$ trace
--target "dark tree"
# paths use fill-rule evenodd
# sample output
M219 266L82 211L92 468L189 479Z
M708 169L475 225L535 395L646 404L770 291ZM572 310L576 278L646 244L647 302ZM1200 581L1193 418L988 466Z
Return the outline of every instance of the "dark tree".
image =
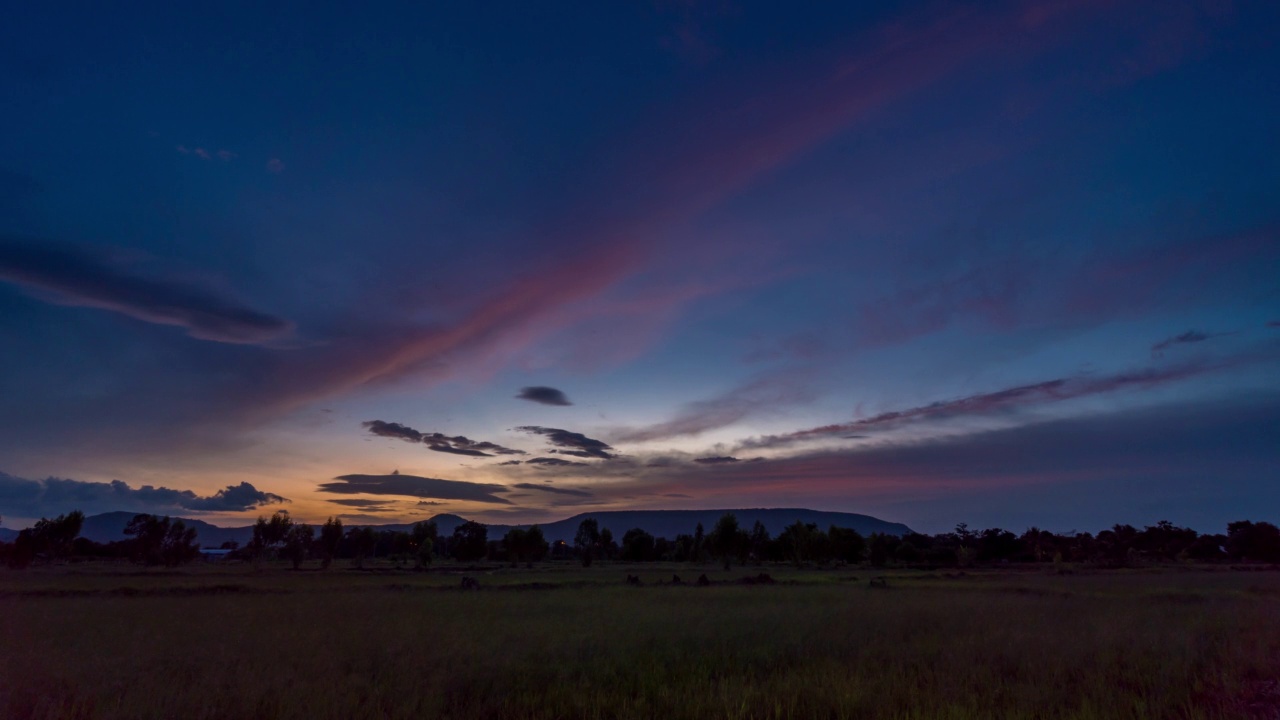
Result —
M618 552L618 546L613 537L612 531L608 527L600 529L600 549L604 558L608 560L612 560Z
M623 560L631 562L647 562L653 560L655 556L655 540L653 536L641 528L633 528L623 535L621 554Z
M527 564L531 565L532 562L538 562L542 560L547 556L549 549L549 544L545 537L544 533L540 526L535 524L530 527L525 533L524 542L525 552L524 559Z
M365 559L374 554L377 546L377 535L373 528L366 526L364 527L354 527L347 531L346 539L353 555L354 565L358 569L363 568Z
M882 567L886 565L888 560L893 557L900 542L898 537L884 533L872 533L869 538L868 545L869 563L875 567Z
M322 568L329 568L333 559L337 555L339 546L344 538L344 529L341 520L331 517L321 526L318 546Z
M37 552L46 553L50 559L63 559L70 553L73 541L78 537L85 517L81 511L76 510L53 519L42 518L29 530Z
M286 538L293 525L293 521L286 511L277 511L269 519L259 516L253 530L253 535L248 547L256 567L262 558L276 549Z
M754 524L749 537L749 554L755 560L757 564L768 556L771 542L771 538L767 529L761 521L757 520Z
M313 543L314 531L309 524L294 524L288 529L283 542L283 554L292 563L293 569L298 570L309 554Z
M699 522L696 526L692 542L691 554L689 560L693 562L701 562L703 558L703 554L705 550L705 532L702 524Z
M416 566L420 568L431 563L435 549L439 543L438 527L434 521L422 521L414 524L411 530L411 540L416 560Z
M712 532L707 539L707 546L712 555L722 561L725 570L729 570L734 559L740 560L746 556L749 546L750 538L748 534L742 530L735 515L731 513L725 513L717 522Z
M170 567L192 561L199 553L199 545L195 543L196 533L195 528L186 528L182 521L148 514L138 514L125 525L124 533L133 537L130 553L135 561L148 565L156 565L163 564Z
M1270 563L1280 562L1280 529L1268 522L1237 521L1230 523L1227 527L1226 550L1234 559Z
M816 524L797 521L783 530L778 539L778 544L784 557L799 566L806 562L821 562L829 559L831 550L829 538Z
M593 557L601 541L601 536L597 521L593 518L589 518L582 520L575 535L574 545L580 555L583 567L590 567Z
M452 536L451 548L455 558L462 562L472 562L484 559L488 552L487 539L487 526L474 521L469 521L456 527Z
M981 532L978 536L978 559L982 562L1002 562L1014 560L1022 551L1021 544L1014 533L997 528L989 528Z
M830 543L832 556L837 560L852 564L862 563L866 553L866 542L862 535L855 530L847 528L843 528L832 525L827 532Z

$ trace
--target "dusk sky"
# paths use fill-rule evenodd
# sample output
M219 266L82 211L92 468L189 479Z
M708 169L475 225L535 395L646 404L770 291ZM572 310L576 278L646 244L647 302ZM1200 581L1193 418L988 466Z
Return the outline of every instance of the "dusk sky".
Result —
M1280 2L1082 0L912 3L675 2L372 4L344 9L259 3L13 4L0 29L0 513L7 529L72 509L158 512L235 525L282 508L301 521L405 522L447 512L492 523L547 521L595 509L798 507L866 513L931 533L968 525L1079 531L1164 520L1219 533L1230 519L1280 520Z

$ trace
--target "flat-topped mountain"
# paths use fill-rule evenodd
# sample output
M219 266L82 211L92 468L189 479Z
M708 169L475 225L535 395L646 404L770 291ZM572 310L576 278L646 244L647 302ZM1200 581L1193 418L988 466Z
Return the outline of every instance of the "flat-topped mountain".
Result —
M867 515L796 508L778 509L753 508L748 509L676 510L625 510L582 513L562 520L539 524L548 540L572 542L581 520L595 517L601 529L608 528L619 541L627 529L640 528L655 536L673 539L680 534L693 534L699 522L709 533L719 518L727 512L735 514L741 526L748 531L759 520L774 537L793 522L814 523L824 530L833 525L854 529L865 535L875 532L898 535L912 532L906 525L886 521ZM87 516L80 535L96 542L108 542L127 539L122 530L135 513L119 511ZM252 526L220 527L197 519L181 518L186 525L197 529L197 542L206 547L217 547L228 540L244 544L252 537ZM432 517L442 535L448 535L468 520L455 514L441 514ZM528 524L512 525L486 523L490 540L500 539L511 527L528 527ZM412 523L370 525L377 530L408 531Z

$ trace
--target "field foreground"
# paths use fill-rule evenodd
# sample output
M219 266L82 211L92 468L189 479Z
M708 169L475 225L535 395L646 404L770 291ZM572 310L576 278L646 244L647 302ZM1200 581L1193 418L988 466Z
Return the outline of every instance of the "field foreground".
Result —
M884 573L888 587L869 587L870 571L800 571L771 566L723 571L709 567L608 565L584 570L565 565L462 571L300 571L203 566L175 571L146 571L132 566L87 564L0 572L0 716L13 718L464 717L567 718L742 717L969 718L1280 718L1280 571L1240 572L1223 568L1092 572ZM711 587L671 586L673 572L690 581L703 571L715 582ZM768 572L776 584L742 584L740 578ZM463 574L479 579L480 591L457 589ZM643 587L625 585L628 573L640 576Z

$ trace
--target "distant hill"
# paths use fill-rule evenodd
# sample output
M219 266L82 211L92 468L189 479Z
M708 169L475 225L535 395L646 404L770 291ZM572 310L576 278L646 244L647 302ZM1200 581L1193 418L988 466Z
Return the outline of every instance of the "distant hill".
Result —
M6 528L0 528L0 541L5 542L12 542L17 536L19 531Z
M868 515L797 509L742 509L607 511L583 513L562 520L539 524L548 540L572 542L581 520L595 518L602 529L608 528L619 542L627 530L639 527L657 537L673 539L680 534L692 534L698 522L709 533L719 518L727 512L734 513L742 527L748 530L759 520L774 537L787 526L797 521L816 524L824 530L833 525L855 529L865 535L876 532L901 536L912 531L905 524L888 522ZM86 517L80 535L96 542L108 542L126 539L123 529L136 513L119 511ZM198 542L205 547L217 547L228 540L244 545L252 536L252 526L220 527L197 519L181 518L188 527L196 528ZM453 513L433 516L441 535L448 535L467 520ZM500 539L511 527L526 527L530 525L487 524L490 539ZM408 531L412 523L370 525L377 530ZM0 540L12 540L17 530L0 528Z
M96 542L109 542L127 539L123 531L126 525L138 513L118 511L85 517L80 536ZM226 541L235 541L244 545L252 536L252 526L234 527L221 527L196 519L180 518L187 527L194 527L197 531L197 541L204 547L216 548Z
M609 511L583 513L566 519L540 525L549 541L564 540L571 543L581 521L588 518L595 518L602 529L609 528L618 541L628 529L641 528L655 536L673 539L679 534L693 534L696 524L701 523L708 534L724 513L733 513L742 527L749 531L756 521L762 522L771 535L776 536L787 526L798 521L817 524L824 531L831 525L854 529L864 535L876 532L901 536L912 531L905 524L884 521L870 515L798 509L740 509ZM490 538L496 530L490 529Z

